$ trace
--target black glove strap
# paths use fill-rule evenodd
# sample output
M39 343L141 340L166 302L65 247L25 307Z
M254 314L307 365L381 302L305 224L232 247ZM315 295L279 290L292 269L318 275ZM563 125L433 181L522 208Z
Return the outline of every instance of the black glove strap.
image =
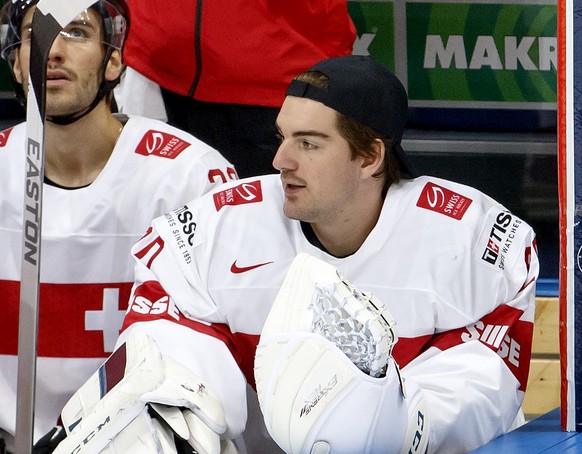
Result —
M32 454L51 454L56 448L61 441L66 437L66 433L63 427L56 426L52 429L46 434L33 446L32 450Z

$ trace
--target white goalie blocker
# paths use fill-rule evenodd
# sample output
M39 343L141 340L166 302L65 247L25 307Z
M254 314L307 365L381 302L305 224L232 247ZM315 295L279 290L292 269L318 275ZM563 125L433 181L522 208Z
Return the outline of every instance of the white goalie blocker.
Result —
M224 454L237 452L230 441L221 441L220 436L227 430L223 408L216 395L206 385L203 380L172 359L161 355L152 339L142 334L135 334L116 350L90 379L80 388L64 407L61 416L67 435L54 452L58 454L87 453L125 454L178 453L176 442L188 443L198 454Z
M255 358L255 376L259 401L268 432L286 453L301 454L400 452L425 452L429 429L429 418L420 392L414 392L407 398L398 367L390 355L397 340L394 321L389 313L376 298L355 288L343 279L336 268L307 254L299 254L292 263L264 326Z

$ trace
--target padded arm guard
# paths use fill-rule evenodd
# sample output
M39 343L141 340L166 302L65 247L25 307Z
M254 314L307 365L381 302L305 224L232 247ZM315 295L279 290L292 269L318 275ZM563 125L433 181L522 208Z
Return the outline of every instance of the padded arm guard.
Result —
M68 436L59 445L54 453L141 453L176 452L174 437L186 442L200 453L217 454L221 452L220 434L224 433L226 428L223 408L217 397L201 379L172 359L161 355L152 339L145 335L137 334L132 336L112 354L92 377L76 392L63 409L61 416Z
M397 339L392 318L380 302L370 295L359 291L343 279L334 267L306 254L299 254L292 264L263 329L255 360L255 375L259 400L267 428L271 436L286 452L295 454L397 452L424 452L428 436L429 420L420 389L408 389L407 399L398 367L391 356L392 348Z

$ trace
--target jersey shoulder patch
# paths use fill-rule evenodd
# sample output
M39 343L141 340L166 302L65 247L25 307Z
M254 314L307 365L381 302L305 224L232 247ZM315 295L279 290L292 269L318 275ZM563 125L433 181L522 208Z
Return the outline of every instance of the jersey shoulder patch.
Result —
M6 146L10 135L13 130L13 126L9 128L4 130L0 132L0 148L2 148Z
M466 196L430 181L425 184L417 201L416 206L450 217L457 220L462 219L465 213L473 201Z
M169 159L174 159L187 148L191 145L191 143L171 133L150 129L144 135L136 148L135 153L146 156L152 155Z
M213 194L214 204L217 212L219 211L224 207L228 205L231 206L263 202L263 196L262 188L260 180L255 180L253 181L246 181L237 185L218 191Z
M481 261L488 264L503 270L508 262L512 263L522 257L529 266L531 250L527 248L523 249L522 245L531 228L526 223L506 209L500 210L491 210L488 214L478 243L479 247L477 251Z

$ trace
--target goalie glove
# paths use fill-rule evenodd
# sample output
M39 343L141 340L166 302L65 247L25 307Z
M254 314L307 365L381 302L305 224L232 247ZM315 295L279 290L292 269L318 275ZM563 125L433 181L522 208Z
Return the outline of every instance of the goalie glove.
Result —
M233 447L227 442L221 442L220 435L225 432L226 426L223 408L217 397L206 385L203 380L169 357L162 356L151 338L141 333L132 336L112 354L92 377L77 391L62 410L61 416L67 435L54 452L59 454L80 453L172 453L185 452L175 447L185 444L200 454L218 454L229 450Z
M420 392L416 388L407 401L399 369L390 354L397 339L394 321L389 313L375 297L358 290L344 279L334 267L307 254L299 254L293 262L276 298L263 329L255 359L255 376L259 401L269 433L285 452L295 454L374 452L423 452L428 430L428 415Z

